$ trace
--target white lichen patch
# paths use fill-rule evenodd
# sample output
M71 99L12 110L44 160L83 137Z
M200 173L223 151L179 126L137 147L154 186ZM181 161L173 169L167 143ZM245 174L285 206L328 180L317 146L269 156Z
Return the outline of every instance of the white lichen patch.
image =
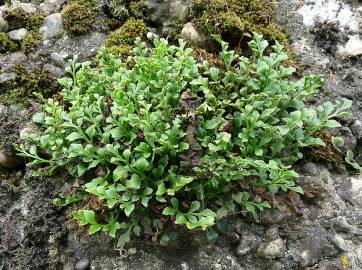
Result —
M304 2L304 5L298 9L298 13L303 16L303 22L307 27L312 27L318 22L337 22L343 28L357 32L359 29L359 25L361 21L361 16L359 12L353 10L351 6L339 0L309 0Z

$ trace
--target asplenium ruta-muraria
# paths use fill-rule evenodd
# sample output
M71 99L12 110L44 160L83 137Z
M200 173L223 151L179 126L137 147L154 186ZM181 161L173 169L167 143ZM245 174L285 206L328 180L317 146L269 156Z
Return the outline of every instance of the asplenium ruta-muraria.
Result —
M81 225L88 226L90 234L103 230L113 237L118 237L118 247L122 248L133 236L146 235L165 244L175 237L175 233L183 228L205 230L227 215L238 212L249 213L256 218L262 209L271 207L268 202L257 196L255 190L261 188L272 195L285 191L304 192L293 181L299 176L290 166L302 156L300 148L316 145L323 145L323 141L312 136L316 131L328 127L338 127L337 117L345 116L351 102L347 101L332 103L328 102L316 108L308 108L303 100L317 93L324 80L319 76L307 76L298 80L290 78L295 69L284 64L288 57L279 43L271 47L256 33L249 45L253 53L248 59L228 49L228 44L215 37L222 46L220 56L225 66L219 69L211 66L205 61L200 64L192 57L192 50L181 40L179 46L170 46L165 39L156 38L152 48L148 47L138 39L134 49L135 55L122 62L104 51L100 52L100 64L94 68L90 62L78 63L73 59L67 69L69 76L60 80L62 87L62 104L52 99L44 100L44 110L34 115L33 120L43 128L43 135L27 134L27 144L16 147L21 155L30 159L28 165L36 166L39 174L52 174L64 170L84 183L81 190L71 197L54 199L56 204L62 206L73 203L79 207L72 215ZM85 196L98 199L97 209L83 200Z

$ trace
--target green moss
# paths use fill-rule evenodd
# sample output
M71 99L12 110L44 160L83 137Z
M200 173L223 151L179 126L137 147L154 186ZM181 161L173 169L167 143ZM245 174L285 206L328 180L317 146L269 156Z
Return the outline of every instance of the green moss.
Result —
M91 31L93 24L95 20L95 14L90 6L86 5L82 5L77 3L71 3L64 8L62 12L62 18L63 24L65 28L69 33L74 34L84 34Z
M193 23L203 32L208 36L215 34L220 34L224 40L230 42L234 47L239 46L243 47L250 38L250 37L254 31L263 34L265 38L271 41L276 40L285 43L287 38L275 21L275 5L273 1L259 0L192 0L190 14L193 19Z
M12 30L21 28L25 28L27 23L29 19L29 16L22 8L18 7L13 9L8 9L3 12L3 16L4 18L8 23L9 29Z
M132 49L134 42L138 36L142 39L145 39L148 30L143 20L139 20L132 18L130 18L119 28L117 30L110 34L105 43L106 50L114 55L119 58L124 59L133 54Z
M39 29L42 25L44 21L44 16L38 15L34 15L36 16L30 16L27 21L25 27L27 30L32 31L38 31Z
M49 97L55 93L60 89L59 85L55 77L50 74L47 70L41 68L37 68L29 72L23 65L16 65L11 71L16 72L16 78L15 83L12 88L7 91L0 96L0 99L3 104L6 105L16 104L19 108L23 108L27 106L31 101L34 97L34 92L39 93L45 98Z
M95 7L96 5L96 0L71 0L70 3L75 3L81 5L83 5L91 7Z
M0 33L0 54L4 54L9 52L13 52L18 50L18 45L10 39L9 35L7 33L1 32Z
M134 1L130 3L130 11L131 15L135 17L136 18L141 19L145 17L147 15L149 11L149 7L146 1L142 0L140 1Z
M148 30L143 20L138 20L133 18L129 18L119 29L110 34L105 43L106 48L107 47L123 45L133 45L134 42L137 36L143 38L147 35Z
M28 53L33 49L34 49L37 44L39 43L40 39L40 34L36 32L31 32L22 40L20 50L26 53Z
M125 45L121 46L112 46L107 48L107 52L111 53L113 55L118 58L123 59L127 59L129 55L130 56L133 56L134 54L132 50L132 46L128 45Z
M344 161L343 156L334 146L332 142L332 136L330 133L322 131L321 131L314 133L314 137L322 139L325 144L325 146L315 146L310 148L306 148L303 153L305 161L306 160L308 160L316 162L324 162L328 165L332 167L333 167L337 164L342 164Z

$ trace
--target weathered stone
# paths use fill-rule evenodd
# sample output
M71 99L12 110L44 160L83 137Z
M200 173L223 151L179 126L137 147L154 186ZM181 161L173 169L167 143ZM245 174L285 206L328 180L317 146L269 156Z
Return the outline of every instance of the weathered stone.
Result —
M90 265L90 263L89 259L85 258L81 258L83 259L78 260L76 264L75 265L75 270L85 270L89 269Z
M274 240L269 242L263 243L260 245L257 251L257 255L264 258L272 258L270 259L276 258L280 258L283 256L285 249L285 244L283 240L279 238L279 239Z
M111 15L115 18L120 20L121 21L125 21L129 17L129 13L127 8L125 5L121 4L120 5L120 1L114 0L107 0L106 3L106 4Z
M12 86L17 76L16 73L12 72L2 72L4 73L0 73L0 93L2 93L8 89L8 88Z
M261 243L261 239L260 236L247 232L241 236L240 244L238 246L236 250L236 253L241 256L242 256L250 252L255 251L260 244Z
M191 43L192 45L203 46L205 42L205 38L202 35L194 26L191 22L189 22L185 24L181 32L183 39L184 39Z
M346 127L342 127L340 130L341 135L339 135L343 138L344 142L343 146L339 148L341 148L344 151L350 150L354 150L357 144L357 140L355 136L353 134L350 128Z
M0 32L6 32L8 29L8 25L7 21L3 18L2 13L0 10Z
M60 13L53 13L45 18L43 26L39 29L39 31L42 35L43 40L51 38L58 36L62 33L63 33L64 29L62 22L62 18Z
M347 245L345 241L342 236L341 236L337 234L333 236L332 236L330 240L334 244L337 249L344 252L347 251Z
M356 193L362 190L362 177L351 177L351 191L355 193Z
M59 12L62 6L65 2L65 0L45 0L44 2L39 5L39 9L42 13L43 14L47 16L48 15Z
M26 62L27 58L25 54L21 52L17 52L6 55L4 58L3 57L0 61L0 67L2 72L6 71L19 64L22 64Z
M351 129L353 133L356 137L357 139L361 139L362 137L362 125L361 121L357 119L353 124L352 123Z
M23 9L26 13L30 14L34 14L38 11L37 10L36 6L32 3L23 3L18 1L14 1L12 5L12 8L17 8L19 7Z
M110 263L106 263L106 264L102 266L102 270L113 270L114 268L112 264Z
M68 56L68 54L61 54L56 52L52 52L54 53L51 53L50 58L54 64L59 66L62 67L66 64L65 60Z
M70 262L68 262L63 266L63 270L75 270L74 263Z
M303 165L302 170L303 172L309 175L314 175L314 176L318 174L318 169L315 163L311 162L308 162Z
M28 30L24 28L19 29L15 30L9 32L8 34L11 39L16 41L20 41L24 39L27 35L28 34Z
M48 71L49 73L55 77L61 77L65 74L65 70L62 68L57 67L51 64L45 64L44 67L44 69Z
M359 247L356 252L357 265L358 264L361 268L362 266L362 247Z
M178 19L181 22L185 22L187 19L188 14L188 10L187 6L186 6L181 3L182 2L178 0L170 3L170 17Z
M350 232L352 229L352 227L348 222L345 217L341 216L339 216L332 221L332 225L335 231L338 232Z
M339 46L338 48L338 52L336 53L342 57L348 57L357 56L362 54L362 41L357 34L353 36L351 36L348 41L344 46Z

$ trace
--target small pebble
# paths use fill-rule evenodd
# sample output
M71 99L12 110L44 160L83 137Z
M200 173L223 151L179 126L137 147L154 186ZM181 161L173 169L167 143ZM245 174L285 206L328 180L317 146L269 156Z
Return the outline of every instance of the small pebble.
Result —
M74 265L72 262L68 262L64 265L63 270L75 270Z
M87 258L83 258L79 260L78 260L75 266L75 270L88 270L90 266L90 262Z
M102 268L102 270L113 270L113 265L110 263L105 264Z

